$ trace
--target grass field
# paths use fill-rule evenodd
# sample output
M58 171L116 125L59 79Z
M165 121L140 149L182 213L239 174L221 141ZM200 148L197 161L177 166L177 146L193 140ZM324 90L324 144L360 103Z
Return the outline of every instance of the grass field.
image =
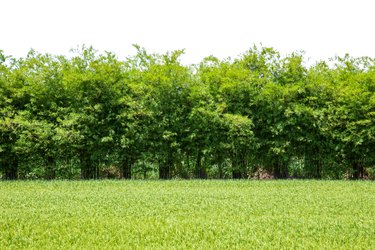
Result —
M0 182L0 249L32 248L37 249L87 249L136 248L161 249L180 248L220 249L224 248L239 249L251 249L255 248L280 249L306 248L311 249L375 249L375 182L323 181L54 181L50 182Z

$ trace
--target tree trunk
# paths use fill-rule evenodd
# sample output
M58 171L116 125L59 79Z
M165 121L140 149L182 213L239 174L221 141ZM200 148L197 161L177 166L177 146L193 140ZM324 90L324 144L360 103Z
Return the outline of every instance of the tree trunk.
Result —
M196 162L196 177L199 179L207 179L207 175L206 170L203 166L202 168L202 154L201 150L198 150Z
M313 177L317 179L321 179L321 174L322 164L320 159L318 159L319 155L319 153L318 153L312 157L312 163L315 168L315 173L314 171Z
M317 179L321 179L322 175L321 174L322 168L322 164L320 160L316 160L316 172L314 177Z
M127 157L126 159L122 161L120 170L121 178L126 179L131 179L132 177L132 166L131 162Z
M4 179L7 180L14 180L18 179L18 159L16 155L14 154L12 154L8 160L4 163Z
M216 156L215 162L218 166L218 169L219 179L223 179L224 177L224 167L225 161L224 157L220 156Z
M362 164L358 163L360 162L355 161L351 164L352 166L352 170L351 179L356 180L362 178L363 178L364 173L364 169L362 165Z
M47 159L47 163L45 177L46 179L51 180L56 178L56 175L55 162L54 158L50 156L48 156Z
M82 151L80 154L81 179L94 179L98 177L97 172L98 169L92 163L90 155L86 152Z
M319 179L323 178L322 177L322 175L323 163L320 150L317 148L308 148L310 149L305 149L304 154L304 172L302 173L303 177Z
M275 179L279 179L281 175L280 167L278 163L274 163L273 168L273 174Z
M218 163L219 178L219 179L223 179L224 178L223 163L219 162L221 163Z
M281 165L281 172L282 174L281 178L286 179L289 177L288 166L288 165L284 163L284 164Z
M288 169L287 164L283 163L274 163L273 168L273 172L275 180L276 179L284 179L288 178L289 174L288 173Z
M164 163L160 164L159 165L159 179L170 179L170 169L168 165Z
M233 157L232 160L232 178L235 179L241 179L242 177L242 171L240 169L240 165L239 167L240 163L239 165L238 160L236 157Z
M172 154L171 152L168 152L167 159L163 159L159 164L159 179L170 179L171 177L171 169L173 165L173 161Z

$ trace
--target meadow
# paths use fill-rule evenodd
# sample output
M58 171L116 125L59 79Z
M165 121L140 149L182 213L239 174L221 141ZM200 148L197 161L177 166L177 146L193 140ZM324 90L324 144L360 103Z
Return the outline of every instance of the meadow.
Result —
M187 181L178 180L166 181L110 181L34 181L0 182L0 249L127 249L131 248L148 249L226 249L348 249L375 249L375 183L368 181L313 181L295 180L261 181L208 180L204 181L193 180Z

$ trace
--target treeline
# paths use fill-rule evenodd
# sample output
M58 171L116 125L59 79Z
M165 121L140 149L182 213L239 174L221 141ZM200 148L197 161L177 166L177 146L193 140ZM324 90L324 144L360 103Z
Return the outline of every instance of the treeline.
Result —
M43 178L47 179L138 178L249 178L267 174L276 178L326 178L333 179L348 178L355 179L375 176L375 61L371 58L338 57L328 62L321 61L310 67L304 65L303 54L295 53L284 56L272 48L254 47L235 59L220 60L214 57L205 58L199 65L183 66L178 59L184 51L175 51L164 54L149 54L142 47L136 46L137 54L121 61L112 53L99 54L92 48L83 47L70 56L57 56L30 51L26 57L17 59L0 52L0 173L2 179L28 179Z

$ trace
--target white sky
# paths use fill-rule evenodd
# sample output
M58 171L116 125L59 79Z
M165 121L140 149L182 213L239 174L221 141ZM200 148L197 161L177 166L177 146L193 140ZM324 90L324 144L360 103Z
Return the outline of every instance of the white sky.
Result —
M162 53L177 49L186 49L186 53L182 58L183 63L196 63L211 54L220 58L237 56L248 49L254 44L273 47L283 54L302 50L314 61L348 53L353 56L368 56L375 57L375 1L371 0L252 0L100 0L0 0L0 49L8 55L24 57L31 47L42 53L68 54L70 49L82 44L91 45L100 51L113 51L121 59L135 53L132 44L137 43L149 51Z

